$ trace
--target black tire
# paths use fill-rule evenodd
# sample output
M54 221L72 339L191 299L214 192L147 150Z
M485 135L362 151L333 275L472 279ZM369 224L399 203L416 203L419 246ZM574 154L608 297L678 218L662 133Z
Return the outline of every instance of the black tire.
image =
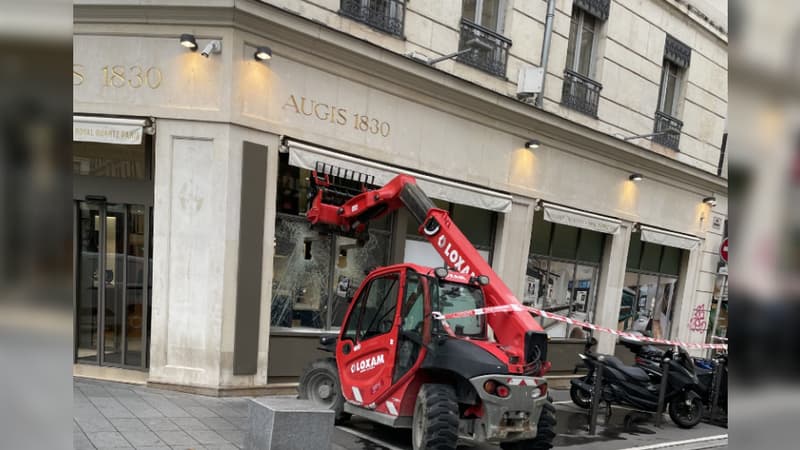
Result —
M335 358L327 358L314 361L305 369L300 379L298 387L298 397L301 399L310 400L315 403L326 406L330 409L335 412L335 424L349 419L351 415L343 411L344 405L344 398L341 389Z
M685 396L680 396L682 397L673 399L669 404L668 409L669 415L673 422L677 424L681 428L692 428L698 424L702 419L704 405L699 397L694 397L690 405L686 405Z
M550 450L553 446L553 441L556 435L555 429L556 425L556 410L553 403L552 397L548 396L547 401L544 405L539 418L536 438L525 440L500 444L501 449L506 450Z
M590 409L592 400L592 396L591 392L586 392L575 385L571 384L570 389L570 397L573 403L577 406L584 409ZM591 384L593 380L584 379L583 381Z
M412 423L412 445L414 450L456 450L458 438L459 410L455 391L452 386L441 384L424 384L420 389L416 401Z

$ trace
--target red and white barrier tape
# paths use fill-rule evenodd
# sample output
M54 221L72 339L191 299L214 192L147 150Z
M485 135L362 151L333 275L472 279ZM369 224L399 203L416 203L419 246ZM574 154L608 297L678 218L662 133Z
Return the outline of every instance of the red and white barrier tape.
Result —
M688 343L654 338L603 327L545 311L534 307L528 307L518 304L512 304L492 307L487 307L447 314L443 314L439 312L433 312L433 318L441 321L446 332L451 335L454 335L446 319L454 319L474 316L507 312L529 312L542 317L559 321L610 334L648 343L661 344L684 347L688 349L723 349L727 350L728 346L727 344Z

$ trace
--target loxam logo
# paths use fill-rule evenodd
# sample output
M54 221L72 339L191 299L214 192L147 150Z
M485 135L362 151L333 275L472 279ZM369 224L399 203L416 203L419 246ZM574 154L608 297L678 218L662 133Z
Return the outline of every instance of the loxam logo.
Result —
M456 249L447 240L446 236L443 234L438 237L437 243L438 247L443 250L445 257L452 265L455 270L463 274L468 274L475 277L475 273L471 271L470 266L465 264L465 261Z
M361 360L354 363L350 366L351 373L364 373L372 370L379 366L384 364L384 357L383 353L378 355Z

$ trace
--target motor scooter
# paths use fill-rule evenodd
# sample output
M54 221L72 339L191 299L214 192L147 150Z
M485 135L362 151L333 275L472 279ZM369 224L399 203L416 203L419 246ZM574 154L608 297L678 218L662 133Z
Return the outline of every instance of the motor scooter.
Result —
M571 380L570 396L576 405L588 409L591 405L595 375L601 367L603 371L602 390L600 400L610 404L622 405L649 412L656 412L658 408L660 386L663 371L649 370L636 366L628 366L614 356L595 353L591 348L598 342L591 337L587 342L584 353L579 354L588 371L587 375L581 378ZM661 362L669 366L665 398L670 417L680 428L693 428L702 419L704 407L700 383L695 371L694 361L685 349L676 346L664 352Z

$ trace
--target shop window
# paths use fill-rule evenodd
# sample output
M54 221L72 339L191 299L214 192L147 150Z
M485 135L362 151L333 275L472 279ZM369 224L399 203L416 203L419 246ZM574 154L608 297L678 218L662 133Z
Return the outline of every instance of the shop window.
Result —
M634 233L631 237L624 288L622 294L618 323L618 329L622 330L637 331L658 338L668 339L671 334L671 326L674 312L675 294L679 280L678 276L682 257L682 250L641 241L639 233Z
M526 288L523 303L552 312L581 320L590 319L595 301L605 238L604 234L588 230L545 221L542 212L537 212L534 217L533 231L526 275ZM554 320L543 320L543 325L549 336L556 338L581 337L582 330Z
M335 329L341 325L351 298L369 270L388 264L391 250L391 215L370 223L369 239L362 245L351 238L339 236L313 229L305 217L310 200L308 196L310 171L288 165L288 155L281 154L279 160L278 186L276 203L275 248L273 262L273 280L271 314L272 327L288 328Z
M456 225L470 242L490 265L494 243L494 231L496 226L497 216L496 212L468 206L452 203L437 199L433 199L435 206L448 212ZM436 250L432 248L425 238L419 235L417 230L419 225L409 216L406 223L406 237L405 260L419 264L435 267L441 266L443 263Z
M77 176L109 177L136 180L147 180L151 179L150 141L152 137L148 136L143 139L141 144L135 145L117 145L101 143L73 141L73 174Z

